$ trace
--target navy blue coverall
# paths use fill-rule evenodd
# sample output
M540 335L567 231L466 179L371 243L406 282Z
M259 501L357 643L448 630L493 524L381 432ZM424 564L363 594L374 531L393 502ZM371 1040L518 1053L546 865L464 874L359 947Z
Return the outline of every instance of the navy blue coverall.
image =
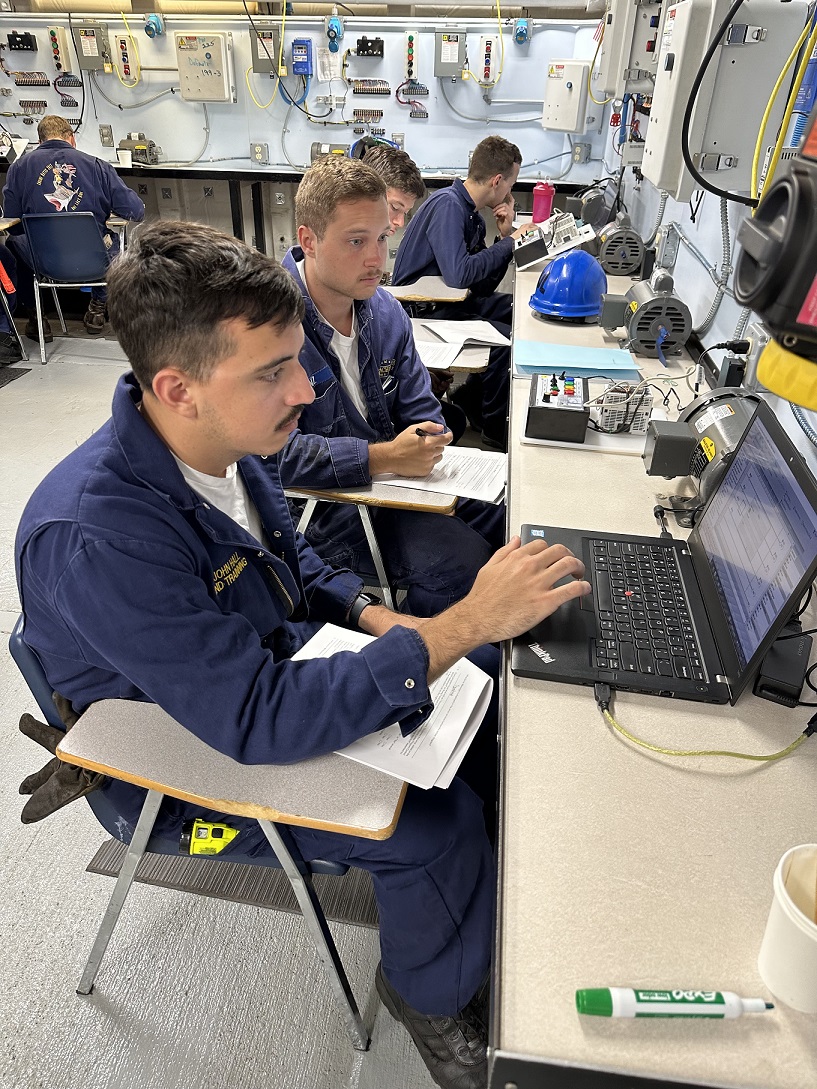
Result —
M298 428L278 458L284 487L353 488L370 483L369 443L389 441L410 425L425 421L444 423L439 402L431 391L429 376L416 351L410 323L400 304L387 292L379 288L370 300L354 303L358 327L358 358L362 388L368 410L368 420L362 416L342 387L339 361L330 346L334 331L320 316L296 267L304 255L297 246L286 254L282 263L300 286L306 306L304 322L305 342L299 358L315 391L315 400L302 411ZM406 588L405 610L415 616L434 616L469 592L478 571L504 542L505 507L472 500L459 500L454 517L413 511L379 509L371 512L389 580ZM352 506L327 504L306 530L309 541L331 565L349 567L371 579L375 572L358 513Z
M512 296L496 290L503 278L513 255L514 243L510 236L486 247L486 225L462 181L456 178L451 185L435 192L422 204L407 225L394 264L392 283L396 286L415 283L422 276L440 276L449 287L470 289L468 298L462 303L434 304L433 317L450 320L485 319L506 336L511 336ZM482 423L485 434L498 442L504 438L508 408L510 353L509 348L495 348L491 350L489 366L484 375L469 375L468 385L482 386Z
M363 583L353 572L329 568L294 529L273 459L244 457L238 467L270 541L269 549L189 488L169 451L137 410L142 395L132 373L118 381L110 420L44 478L26 507L18 531L15 554L27 642L40 659L51 687L69 698L78 712L100 699L121 698L154 702L212 747L243 763L290 763L338 749L397 720L407 733L430 714L427 647L416 630L397 626L358 653L340 653L330 658L293 662L290 658L322 621L342 624ZM492 855L478 798L459 776L447 790L409 788L394 836L382 842L292 826L291 835L304 857L339 860L371 871L380 915L382 963L387 977L410 1004L428 1016L453 1015L470 1000L484 977L489 963L494 882ZM111 780L105 788L120 817L114 833L129 842L145 795L141 788ZM157 817L156 832L175 837L185 820L212 813L166 796ZM220 857L248 847L260 855L271 852L256 822L230 816L221 818L241 831ZM495 733L495 721L483 723L478 735Z
M78 150L65 140L54 139L45 141L10 165L3 190L3 215L20 219L25 214L72 212L92 212L98 224L111 261L119 253L119 235L106 227L106 220L113 214L138 223L144 218L145 206L138 196L124 184L111 164ZM18 259L18 290L20 301L27 309L35 306L31 269L33 265L31 254L22 224L10 228L9 245ZM92 297L101 301L107 299L107 288L93 287Z

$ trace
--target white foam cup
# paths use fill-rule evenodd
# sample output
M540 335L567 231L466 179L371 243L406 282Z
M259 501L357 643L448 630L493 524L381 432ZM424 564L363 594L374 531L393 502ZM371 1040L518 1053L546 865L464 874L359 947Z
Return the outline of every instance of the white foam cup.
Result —
M123 149L119 148L117 151L117 158L119 166L128 167L132 167L132 151L129 149Z
M817 843L794 846L782 856L773 878L773 900L758 958L759 972L768 989L783 1003L803 1013L817 1013Z

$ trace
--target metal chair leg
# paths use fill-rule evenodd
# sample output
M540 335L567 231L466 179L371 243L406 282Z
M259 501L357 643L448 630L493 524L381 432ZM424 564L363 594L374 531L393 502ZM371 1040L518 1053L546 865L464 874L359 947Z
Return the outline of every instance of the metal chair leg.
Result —
M362 504L358 504L357 508L362 522L367 541L383 594L383 601L388 608L393 610L394 606L389 582L375 535L368 508Z
M342 1014L346 1029L355 1050L364 1051L368 1050L369 1036L365 1029L353 994L321 906L313 887L310 875L301 873L276 826L267 820L258 819L259 824L273 849L290 882L302 912L304 920L316 946L319 958L326 969L333 994Z
M304 534L313 515L319 500L313 499L308 499L306 503L300 519L297 526L297 532Z
M115 885L112 895L98 931L90 954L77 989L77 994L88 995L92 992L94 980L123 906L133 881L138 864L144 853L163 797L163 793L150 789L148 793Z
M17 341L22 355L23 360L27 361L28 357L27 352L22 339L14 323L12 314L5 291L0 287L0 299L10 327L10 331Z
M62 332L67 334L67 329L59 301L56 287L52 287L51 289Z
M44 366L46 362L45 342L43 327L42 303L40 293L40 286L35 278L34 283L35 300L40 349L41 362Z

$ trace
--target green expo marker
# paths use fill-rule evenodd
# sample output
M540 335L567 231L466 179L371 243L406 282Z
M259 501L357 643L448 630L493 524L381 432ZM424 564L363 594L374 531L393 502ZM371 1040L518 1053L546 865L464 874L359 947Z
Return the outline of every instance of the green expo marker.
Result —
M758 998L741 998L736 993L680 989L664 990L657 989L645 990L618 987L577 990L575 998L578 1012L582 1014L609 1017L641 1018L682 1016L727 1019L737 1018L745 1013L764 1012L774 1008L773 1004Z

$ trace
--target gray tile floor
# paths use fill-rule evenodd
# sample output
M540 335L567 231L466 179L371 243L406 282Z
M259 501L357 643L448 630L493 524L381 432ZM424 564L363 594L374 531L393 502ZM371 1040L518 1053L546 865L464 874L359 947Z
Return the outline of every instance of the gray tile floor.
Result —
M17 783L45 762L46 754L16 730L20 713L37 710L7 652L7 637L20 611L12 558L16 525L29 494L51 467L107 419L113 387L126 364L115 340L55 337L46 367L32 351L29 373L0 390L0 551L5 560L0 567L0 724L5 742L5 787L0 794L0 882L3 906L0 927L0 1088L5 1089L351 1089L432 1089L433 1084L406 1034L379 1004L371 982L379 955L374 931L333 924L333 932L373 1040L368 1054L354 1053L344 1033L321 968L297 917L138 885L132 890L90 997L78 997L74 990L112 887L111 880L84 873L84 867L106 836L83 802L74 803L37 825L22 826Z

